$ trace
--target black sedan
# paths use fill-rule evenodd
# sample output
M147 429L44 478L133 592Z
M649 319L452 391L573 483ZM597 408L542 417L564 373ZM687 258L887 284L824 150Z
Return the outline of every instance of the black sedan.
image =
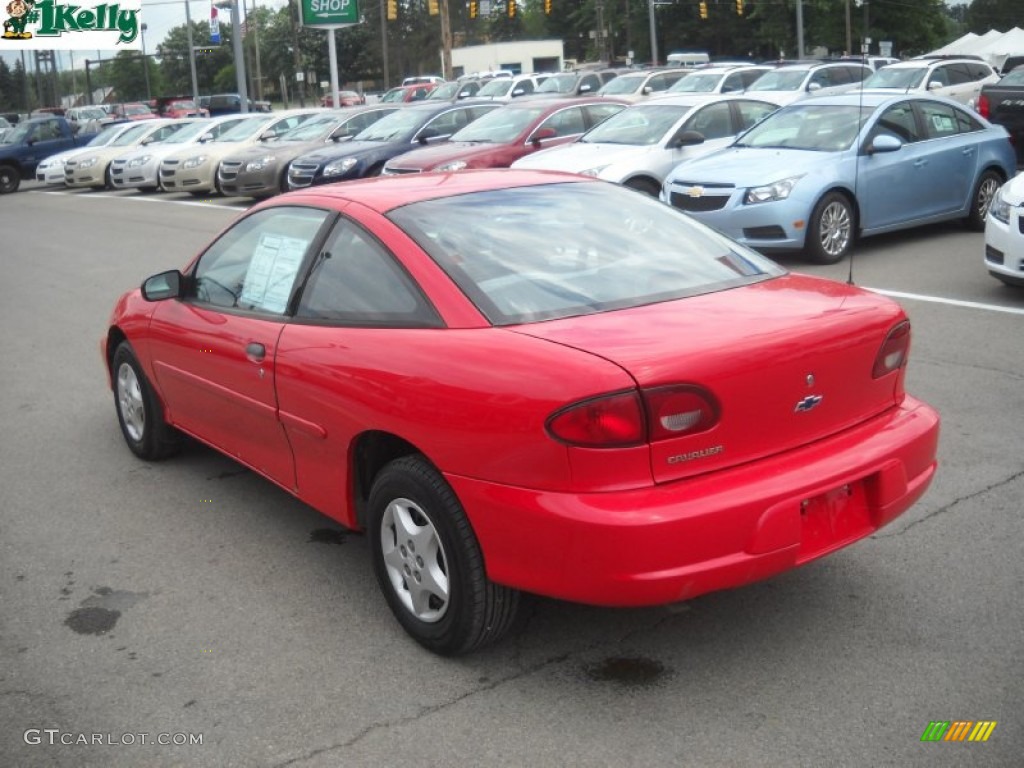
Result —
M1019 66L996 83L983 86L979 98L977 108L979 113L991 122L1003 126L1009 133L1016 150L1018 167L1024 167L1024 66Z
M346 144L330 146L301 155L291 162L288 173L288 188L295 189L379 175L386 161L401 154L423 146L444 141L454 133L488 112L502 107L502 104L489 101L467 102L454 103L424 103L405 107L370 126Z

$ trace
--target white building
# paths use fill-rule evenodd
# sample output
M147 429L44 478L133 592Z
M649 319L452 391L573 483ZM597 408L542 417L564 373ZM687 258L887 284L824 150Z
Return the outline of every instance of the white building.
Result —
M532 41L506 42L458 48L452 50L453 77L457 77L478 73L509 71L515 74L537 72L562 72L564 67L563 50L563 42L559 40L537 40Z

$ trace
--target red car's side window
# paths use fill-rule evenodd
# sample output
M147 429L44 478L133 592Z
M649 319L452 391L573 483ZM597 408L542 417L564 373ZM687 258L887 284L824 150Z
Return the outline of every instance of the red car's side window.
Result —
M436 312L411 278L379 242L350 221L341 220L330 235L320 252L303 289L296 314L299 319L331 321L345 325L365 327L438 327L442 324Z
M194 269L188 298L215 307L285 314L307 253L329 213L323 210L297 207L281 207L258 212L243 219L219 238L201 257Z

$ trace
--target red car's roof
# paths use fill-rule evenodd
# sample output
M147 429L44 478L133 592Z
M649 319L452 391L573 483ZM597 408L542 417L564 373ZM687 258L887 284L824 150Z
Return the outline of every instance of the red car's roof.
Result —
M264 205L282 205L301 201L332 207L341 202L354 201L381 213L406 204L476 192L540 184L594 182L591 178L561 172L501 169L467 170L451 173L428 173L370 178L300 190L276 197Z

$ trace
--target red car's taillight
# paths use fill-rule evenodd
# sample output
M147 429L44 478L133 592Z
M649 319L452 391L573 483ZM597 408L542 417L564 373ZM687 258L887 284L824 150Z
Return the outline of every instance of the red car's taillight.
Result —
M876 358L872 373L873 378L879 378L899 369L905 365L908 356L911 334L911 329L909 321L903 321L891 329L882 345Z
M548 421L548 430L555 438L570 445L599 448L623 447L642 443L645 436L644 419L639 396L635 391L602 396L571 405L553 414Z
M638 392L616 393L586 400L563 408L550 417L547 424L550 434L560 441L575 446L595 448L627 447L649 442L682 437L708 430L719 421L719 409L717 403L708 392L692 384L654 388Z
M984 93L980 95L977 106L977 111L983 118L989 119L990 115L990 102L987 96Z

